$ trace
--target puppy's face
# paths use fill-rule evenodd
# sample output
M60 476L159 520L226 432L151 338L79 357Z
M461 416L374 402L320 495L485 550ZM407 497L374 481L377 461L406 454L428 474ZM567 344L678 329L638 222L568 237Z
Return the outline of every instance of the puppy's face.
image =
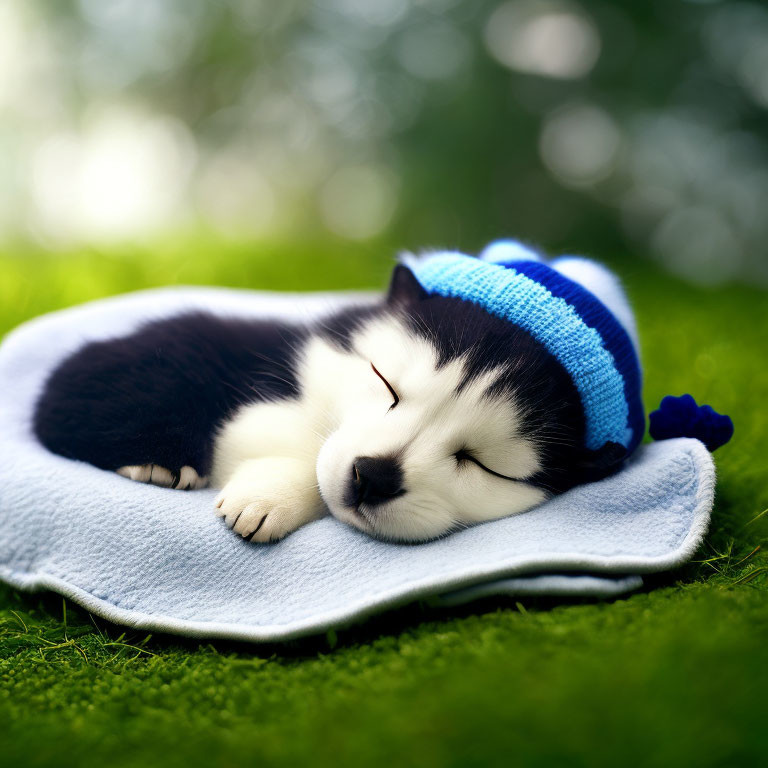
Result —
M332 416L333 430L320 450L317 467L320 491L333 515L375 536L392 540L423 541L460 527L517 513L577 484L600 479L618 470L626 454L624 447L610 441L596 451L584 448L585 419L576 385L559 362L527 332L462 299L427 295L409 269L398 265L393 276L386 312L373 313L346 337L328 327L328 339L317 339L308 356L317 358L307 367L322 379L310 390L333 393L317 406Z
M362 326L351 338L351 351L335 363L328 361L338 374L335 401L340 404L341 424L325 442L318 457L317 472L322 497L336 517L375 536L391 540L418 541L434 538L459 527L512 514L532 507L547 496L541 488L527 482L542 468L537 438L524 429L524 408L508 387L509 368L458 350L456 355L446 354L435 334L449 331L437 327L414 329L412 314L397 311Z

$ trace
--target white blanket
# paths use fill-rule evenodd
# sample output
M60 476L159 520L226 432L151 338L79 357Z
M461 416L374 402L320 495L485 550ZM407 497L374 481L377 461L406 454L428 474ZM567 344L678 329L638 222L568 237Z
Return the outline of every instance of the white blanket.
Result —
M524 514L472 527L429 544L401 545L379 542L329 517L309 524L273 546L249 543L234 535L213 512L214 490L183 492L143 485L47 452L29 431L33 406L47 375L60 360L84 342L130 332L139 322L194 308L241 315L309 317L356 297L333 295L281 295L211 289L164 289L117 297L41 317L12 332L0 347L0 578L21 589L53 589L108 620L140 628L196 636L258 641L286 639L344 625L370 614L417 599L451 605L494 594L611 596L642 586L641 574L675 568L693 555L705 532L713 502L714 466L709 452L695 439L679 439L643 446L620 474L600 482L579 487Z

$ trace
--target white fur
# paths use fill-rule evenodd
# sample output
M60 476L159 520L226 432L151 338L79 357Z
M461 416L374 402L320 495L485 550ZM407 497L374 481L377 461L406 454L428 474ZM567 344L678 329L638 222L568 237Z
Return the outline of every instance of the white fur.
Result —
M217 435L212 482L224 488L217 502L230 527L249 537L264 518L253 540L274 540L323 514L323 502L334 516L376 536L401 540L421 540L436 537L454 528L523 511L544 500L546 493L522 481L540 469L536 445L518 434L519 414L508 397L492 399L485 392L494 379L493 371L455 393L464 373L464 361L458 358L439 368L433 345L409 332L392 317L369 324L353 336L353 352L346 352L315 336L306 344L298 368L300 398L282 403L253 404L243 407ZM345 506L344 494L356 458L393 455L398 455L404 475L405 494L373 508ZM458 463L454 453L466 447L490 469L519 481L495 477L471 462ZM371 368L371 362L388 379L401 399L391 411L392 395Z
M232 475L215 503L220 514L234 531L255 541L267 542L279 539L302 525L320 517L325 513L317 489L317 483L313 466L305 461L287 457L266 457L247 460L241 463Z
M184 490L191 490L205 487L208 483L208 479L205 477L200 477L194 468L190 466L183 466L180 471L180 476L177 488Z
M173 487L173 474L167 469L156 464L124 466L116 470L117 474L135 481L165 487ZM189 466L183 466L180 471L178 482L175 487L180 490L191 490L205 487L208 482L207 478L198 476L196 470Z

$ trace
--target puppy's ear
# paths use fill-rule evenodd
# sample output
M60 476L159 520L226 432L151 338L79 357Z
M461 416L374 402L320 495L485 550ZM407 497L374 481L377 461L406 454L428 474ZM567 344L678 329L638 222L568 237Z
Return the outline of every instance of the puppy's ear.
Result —
M583 482L589 482L598 480L613 474L620 468L627 456L627 449L620 444L613 442L607 442L600 449L584 451L578 463L578 470Z
M398 263L393 272L387 296L387 303L394 306L400 306L405 307L416 303L428 297L429 295L421 285L411 270L406 266Z

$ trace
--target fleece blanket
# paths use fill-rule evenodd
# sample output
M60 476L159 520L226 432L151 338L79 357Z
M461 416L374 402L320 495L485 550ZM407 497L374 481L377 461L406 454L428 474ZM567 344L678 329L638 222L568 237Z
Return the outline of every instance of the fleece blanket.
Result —
M428 544L402 545L380 542L330 517L311 523L274 545L251 544L230 532L213 512L214 489L184 492L148 486L48 453L30 433L31 414L46 377L56 364L84 342L130 332L142 321L196 308L229 314L310 318L344 302L371 300L361 295L282 295L211 289L165 289L128 295L73 308L33 320L10 334L0 347L0 578L21 589L54 589L105 619L142 629L251 641L283 640L349 624L372 613L418 599L449 606L492 595L548 595L613 596L642 586L642 574L677 567L694 553L706 529L713 501L714 467L710 454L698 440L675 439L642 446L621 474L573 490L527 513L469 528Z

